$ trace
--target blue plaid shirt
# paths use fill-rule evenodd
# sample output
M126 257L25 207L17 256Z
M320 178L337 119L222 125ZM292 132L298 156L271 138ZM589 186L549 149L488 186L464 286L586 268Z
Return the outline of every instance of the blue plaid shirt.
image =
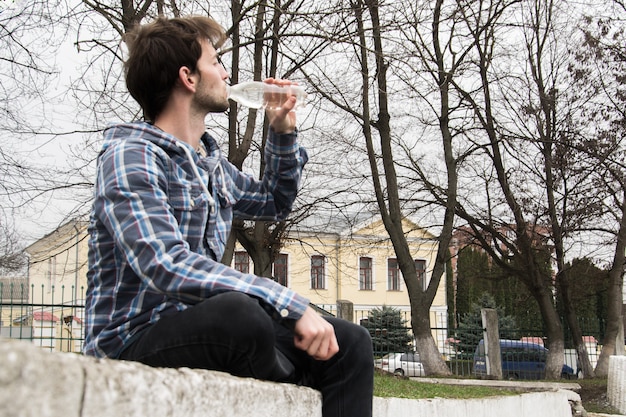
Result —
M277 319L298 320L308 305L307 299L269 279L242 273L220 263L231 228L233 217L256 220L283 220L290 213L297 191L303 167L308 158L305 150L299 147L296 134L277 135L271 132L265 148L265 171L262 182L241 172L223 157L214 139L205 133L201 140L208 156L202 158L187 144L147 123L139 122L112 126L105 131L105 141L99 157L93 207L90 218L88 287L86 299L86 332L84 353L98 357L117 357L132 337L164 316L183 310L213 295L228 291L242 292L262 300L265 307Z

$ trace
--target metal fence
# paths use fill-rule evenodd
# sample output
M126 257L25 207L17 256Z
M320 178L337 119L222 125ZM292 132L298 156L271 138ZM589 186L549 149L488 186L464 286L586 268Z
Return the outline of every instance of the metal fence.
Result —
M84 288L27 285L20 281L4 282L0 281L0 337L26 340L46 350L81 353L84 339ZM355 309L354 314L354 322L362 325L369 330L373 340L377 366L393 372L402 368L401 364L391 363L383 364L383 357L391 357L393 353L411 353L410 357L419 363L419 355L412 354L416 349L410 326L410 311L399 311L400 319L385 323L372 323L371 311ZM483 330L479 328L465 331L451 329L444 323L439 322L431 330L433 338L452 373L458 376L467 377L475 376L474 363L474 355L480 340L483 336ZM600 343L604 331L602 323L595 321L591 323L582 323L586 346L592 365L596 365L601 349ZM545 338L542 330L515 330L500 337L544 345ZM578 369L575 351L572 346L566 346L564 363L576 371ZM321 305L316 308L324 314L337 314L336 305ZM402 362L399 354L394 360ZM415 372L420 376L420 372L418 368Z
M37 346L50 351L75 352L81 352L84 338L84 319L85 311L83 295L84 289L80 288L61 286L43 286L28 285L24 282L17 280L8 282L0 282L0 337L27 340Z
M420 362L410 324L410 312L397 310L391 320L380 322L373 310L354 310L354 321L368 328L372 337L377 366L387 371L401 373L411 376L423 376L423 368ZM431 316L431 334L444 360L453 374L462 377L475 377L485 373L480 369L474 369L475 363L480 362L477 352L483 333L482 326L478 325L474 328L464 329L452 329L447 326L446 316ZM504 376L509 378L538 379L544 378L542 372L530 373L523 372L525 366L541 367L545 365L545 350L547 340L543 329L501 329L500 339L515 341L517 343L507 343L503 353L503 365L506 371ZM602 347L600 342L604 339L605 324L601 319L581 319L579 324L585 336L583 340L592 366L596 366ZM565 328L564 376L569 378L578 376L579 369L577 355L567 328ZM324 309L336 313L336 306L326 305ZM520 351L512 351L511 344L521 345Z

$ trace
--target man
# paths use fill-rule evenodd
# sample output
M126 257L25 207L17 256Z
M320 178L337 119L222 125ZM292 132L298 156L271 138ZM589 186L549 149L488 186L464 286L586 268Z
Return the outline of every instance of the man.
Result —
M105 132L105 142L99 156L93 208L90 219L89 260L85 353L94 356L139 361L152 366L201 368L225 371L240 376L303 384L322 391L324 416L371 416L373 381L372 343L366 330L344 320L322 318L309 307L308 300L271 280L239 272L220 263L234 216L248 219L283 220L292 208L307 153L298 145L293 95L277 110L266 110L271 127L265 150L266 169L261 182L239 171L222 156L214 139L205 132L204 118L209 112L223 112L229 107L226 85L228 75L218 59L216 50L226 38L223 29L209 17L161 18L128 34L129 57L125 64L127 88L142 108L147 121L110 126ZM289 81L268 79L269 84L289 85Z

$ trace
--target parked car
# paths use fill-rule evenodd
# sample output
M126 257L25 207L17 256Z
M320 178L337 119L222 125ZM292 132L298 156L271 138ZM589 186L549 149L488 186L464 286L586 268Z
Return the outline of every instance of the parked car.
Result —
M401 376L414 377L425 376L424 367L420 360L419 354L416 352L408 352L406 353L391 353L387 354L380 359L375 360L375 367Z
M515 340L502 339L500 342L503 378L513 380L521 379L534 380L545 379L545 364L548 352L546 348L540 344ZM484 341L481 339L475 351L474 358L474 373L478 376L484 376L487 374ZM572 368L565 364L562 368L561 378L570 379L576 378L576 374Z

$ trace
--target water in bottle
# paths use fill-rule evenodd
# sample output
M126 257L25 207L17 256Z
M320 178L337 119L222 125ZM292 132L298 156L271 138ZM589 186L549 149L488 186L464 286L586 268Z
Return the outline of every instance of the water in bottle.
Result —
M304 107L307 95L303 87L295 85L282 86L252 81L236 84L228 87L228 98L244 106L257 109L261 108L272 109L279 109L290 95L295 95L297 100L294 108Z

